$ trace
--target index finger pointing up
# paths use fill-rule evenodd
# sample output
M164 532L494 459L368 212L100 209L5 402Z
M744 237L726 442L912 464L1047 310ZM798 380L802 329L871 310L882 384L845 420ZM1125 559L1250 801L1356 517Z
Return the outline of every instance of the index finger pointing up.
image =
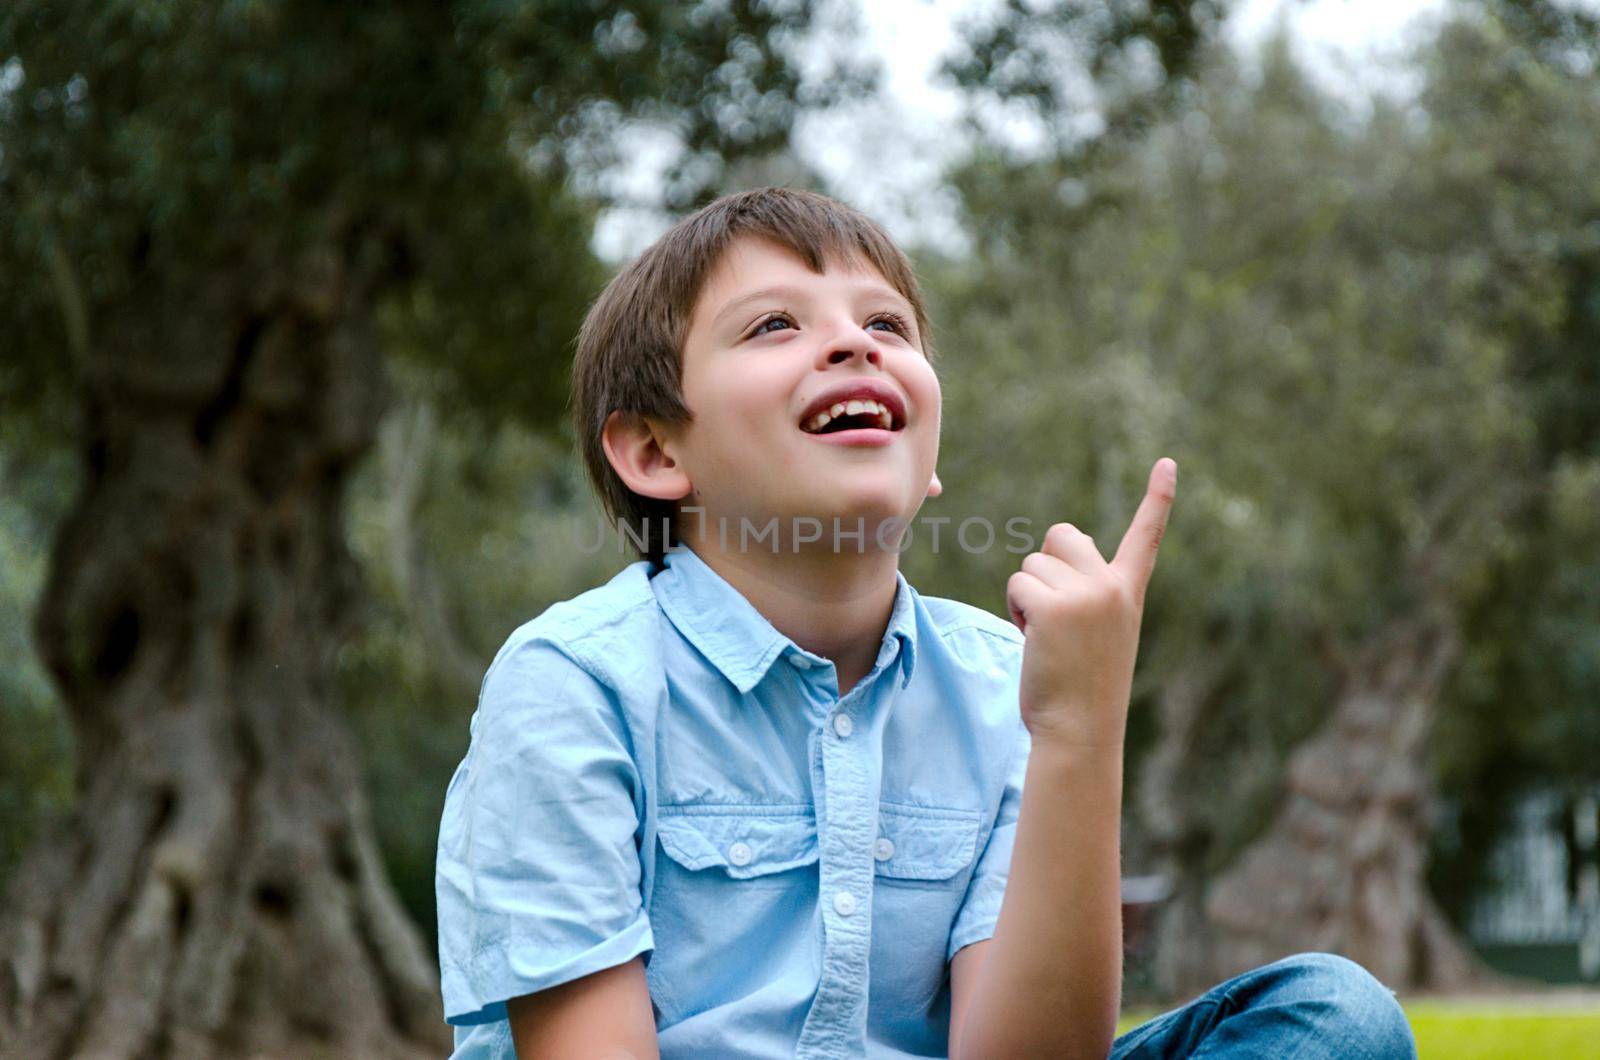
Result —
M1169 513L1175 496L1176 478L1176 462L1164 457L1156 462L1150 476L1147 491L1110 565L1126 577L1141 601L1155 566L1158 548L1164 534Z

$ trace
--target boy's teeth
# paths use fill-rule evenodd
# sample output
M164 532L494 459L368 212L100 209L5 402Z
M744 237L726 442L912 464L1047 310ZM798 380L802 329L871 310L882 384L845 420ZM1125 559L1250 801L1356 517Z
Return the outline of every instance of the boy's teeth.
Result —
M892 415L886 406L879 402L870 400L852 400L848 402L836 403L828 409L818 412L803 428L813 433L818 431L833 419L843 415L873 414L878 418L882 429L892 429Z

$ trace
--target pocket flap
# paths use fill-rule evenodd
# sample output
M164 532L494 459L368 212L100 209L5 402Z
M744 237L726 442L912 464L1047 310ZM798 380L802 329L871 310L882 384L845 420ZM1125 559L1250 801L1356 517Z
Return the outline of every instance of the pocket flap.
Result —
M891 878L937 880L950 878L973 863L976 852L977 838L981 823L981 814L977 811L881 803L880 808L880 836L889 840L889 856L875 861L877 874Z
M677 808L662 807L657 823L662 848L679 864L693 871L716 866L733 878L750 878L794 868L819 860L815 819L810 808L774 810L753 807Z

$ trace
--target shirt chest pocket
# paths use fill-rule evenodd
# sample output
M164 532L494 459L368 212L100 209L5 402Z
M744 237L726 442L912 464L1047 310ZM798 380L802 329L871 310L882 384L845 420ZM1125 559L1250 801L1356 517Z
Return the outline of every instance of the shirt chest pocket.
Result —
M885 802L880 804L879 835L874 847L875 873L881 881L920 881L944 887L939 881L948 881L973 864L981 816L978 811L915 806Z
M879 834L874 847L874 885L870 1007L886 1014L907 1015L924 1013L937 996L946 978L946 948L976 861L981 815L978 811L916 806L885 802L880 804Z
M720 876L735 880L756 880L815 862L819 857L815 819L809 806L801 808L703 807L692 808L662 807L658 820L658 833L663 850L678 867L693 873L715 868L710 880Z
M659 1029L748 994L753 987L791 976L802 982L814 973L815 958L812 931L816 905L819 851L814 813L810 805L661 807L657 820L659 855L649 916L656 946L646 970Z

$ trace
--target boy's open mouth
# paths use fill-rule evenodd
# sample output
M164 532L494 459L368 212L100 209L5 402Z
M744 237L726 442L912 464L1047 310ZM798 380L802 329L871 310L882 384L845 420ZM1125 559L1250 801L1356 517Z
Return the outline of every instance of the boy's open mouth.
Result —
M810 433L829 433L856 428L876 428L886 430L897 430L891 411L884 404L870 400L853 400L848 402L836 403L828 409L818 412L802 425L802 429Z
M873 429L894 432L905 427L905 413L900 400L880 385L867 384L837 393L832 399L823 397L816 401L801 419L800 426L804 432L814 434L829 434L852 430Z

